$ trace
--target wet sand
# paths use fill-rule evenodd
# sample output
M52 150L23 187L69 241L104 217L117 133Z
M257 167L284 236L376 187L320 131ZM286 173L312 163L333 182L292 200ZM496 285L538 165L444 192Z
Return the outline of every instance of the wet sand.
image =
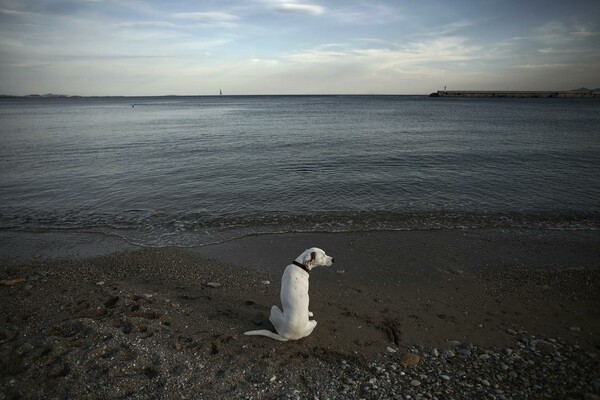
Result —
M600 334L600 235L594 231L442 230L434 231L291 234L253 236L203 248L136 249L130 246L90 246L94 239L82 241L84 250L59 244L27 248L44 250L43 255L28 254L24 245L16 258L13 250L4 249L0 271L1 329L0 392L4 398L217 398L457 398L582 398L600 392ZM267 338L243 336L244 330L273 329L267 319L270 306L279 303L279 283L284 267L307 247L318 246L337 259L333 267L313 270L310 282L311 310L319 324L311 336L296 342L280 343ZM407 353L419 356L416 363L405 360Z

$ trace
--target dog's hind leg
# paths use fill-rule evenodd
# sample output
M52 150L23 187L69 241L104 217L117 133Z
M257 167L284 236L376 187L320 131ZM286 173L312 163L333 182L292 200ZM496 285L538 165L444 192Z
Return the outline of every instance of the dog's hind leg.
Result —
M278 332L282 331L280 329L284 324L284 315L282 311L275 305L271 308L271 312L269 320L275 328L276 331Z
M305 337L310 335L313 331L317 324L317 321L315 320L309 320L307 325L301 337Z

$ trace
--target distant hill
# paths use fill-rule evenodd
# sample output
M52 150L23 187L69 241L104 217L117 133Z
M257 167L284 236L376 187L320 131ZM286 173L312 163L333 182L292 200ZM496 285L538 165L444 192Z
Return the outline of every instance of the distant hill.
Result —
M18 95L14 95L0 94L0 98L61 98L78 97L82 97L80 96L76 96L57 94L47 93L49 94L42 94L44 95L36 94L31 94L23 96Z
M32 94L24 97L42 97L46 98L51 97L70 97L66 95L55 94L49 93L47 94L40 95L36 94Z
M570 91L577 92L587 92L596 91L600 91L600 88L593 89L589 89L585 87L580 87L582 88L572 90Z

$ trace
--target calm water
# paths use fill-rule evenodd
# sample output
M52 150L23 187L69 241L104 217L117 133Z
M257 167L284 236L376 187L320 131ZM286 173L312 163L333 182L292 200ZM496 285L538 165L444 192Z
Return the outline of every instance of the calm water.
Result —
M74 99L0 99L0 230L73 230L118 234L135 244L188 246L219 241L246 234L266 232L499 227L520 227L560 229L597 229L600 225L600 101L572 99L436 99L424 97L396 96L272 96L264 97L179 97Z

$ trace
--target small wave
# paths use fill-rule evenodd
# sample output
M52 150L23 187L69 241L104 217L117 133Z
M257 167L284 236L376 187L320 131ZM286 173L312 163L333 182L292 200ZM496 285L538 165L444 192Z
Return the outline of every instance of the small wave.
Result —
M119 236L131 244L153 247L175 246L188 247L217 243L255 234L286 233L379 231L404 230L476 229L487 228L560 230L598 230L600 226L600 215L594 213L554 212L472 213L448 211L426 212L389 212L377 211L343 212L291 213L277 212L268 214L234 215L212 217L198 213L172 215L139 210L142 212L115 216L107 215L85 216L77 215L64 216L38 215L16 216L0 215L0 230L31 231L66 230L99 233Z

